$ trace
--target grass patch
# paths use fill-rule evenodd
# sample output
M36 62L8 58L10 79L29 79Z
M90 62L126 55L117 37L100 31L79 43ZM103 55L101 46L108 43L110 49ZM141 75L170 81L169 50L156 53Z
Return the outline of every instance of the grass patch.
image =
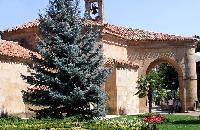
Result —
M184 115L165 115L166 119L167 119L165 123L159 124L156 126L160 129L158 130L200 130L200 122L199 117Z
M166 118L165 122L158 124L156 124L157 128L160 130L200 130L200 122L199 117L195 116L183 115L164 115ZM144 117L143 115L139 115L137 116L128 116L118 117L121 118L125 118L129 120L133 120L132 119L137 117L141 119L145 118Z

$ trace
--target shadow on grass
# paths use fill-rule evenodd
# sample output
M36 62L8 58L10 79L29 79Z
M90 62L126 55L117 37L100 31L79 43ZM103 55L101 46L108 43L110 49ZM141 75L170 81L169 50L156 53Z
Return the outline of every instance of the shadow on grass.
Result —
M200 124L200 120L196 120L195 119L191 120L180 120L172 122L174 124L186 124L184 125L189 124L187 125L192 124Z

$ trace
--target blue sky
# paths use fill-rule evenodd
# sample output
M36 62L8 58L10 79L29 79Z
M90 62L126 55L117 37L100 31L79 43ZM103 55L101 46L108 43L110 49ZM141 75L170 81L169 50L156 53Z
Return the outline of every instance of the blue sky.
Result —
M104 0L105 11L105 21L112 24L129 27L142 29L150 31L167 33L172 34L187 36L200 35L200 0ZM48 0L0 0L0 30L27 22L32 20L38 17L39 10L43 10L48 4ZM82 7L83 5L83 0L82 0Z

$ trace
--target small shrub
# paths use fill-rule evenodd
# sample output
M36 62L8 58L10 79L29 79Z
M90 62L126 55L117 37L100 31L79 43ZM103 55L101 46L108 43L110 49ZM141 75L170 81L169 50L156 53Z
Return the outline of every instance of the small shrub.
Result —
M154 124L150 124L145 122L140 119L137 118L129 120L125 118L123 118L120 120L113 119L107 122L109 127L112 128L116 129L120 129L127 130L125 129L138 130L157 130L156 125Z
M141 119L135 118L131 119L123 118L108 119L98 120L80 120L80 117L78 116L73 116L75 117L70 117L62 119L50 119L52 118L44 119L33 119L23 120L19 118L15 117L0 118L0 129L53 129L60 129L79 130L126 130L157 130L155 124L150 124L145 122Z
M8 112L6 110L2 109L0 115L1 119L2 118L8 117Z
M122 107L120 107L119 110L119 114L122 115L127 115L126 108Z

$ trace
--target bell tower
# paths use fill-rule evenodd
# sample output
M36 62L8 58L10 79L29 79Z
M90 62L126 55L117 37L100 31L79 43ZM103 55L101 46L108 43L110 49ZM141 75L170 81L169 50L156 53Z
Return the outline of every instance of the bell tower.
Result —
M88 14L89 19L94 21L101 22L103 23L104 19L103 6L103 0L85 0L85 9L87 16Z

